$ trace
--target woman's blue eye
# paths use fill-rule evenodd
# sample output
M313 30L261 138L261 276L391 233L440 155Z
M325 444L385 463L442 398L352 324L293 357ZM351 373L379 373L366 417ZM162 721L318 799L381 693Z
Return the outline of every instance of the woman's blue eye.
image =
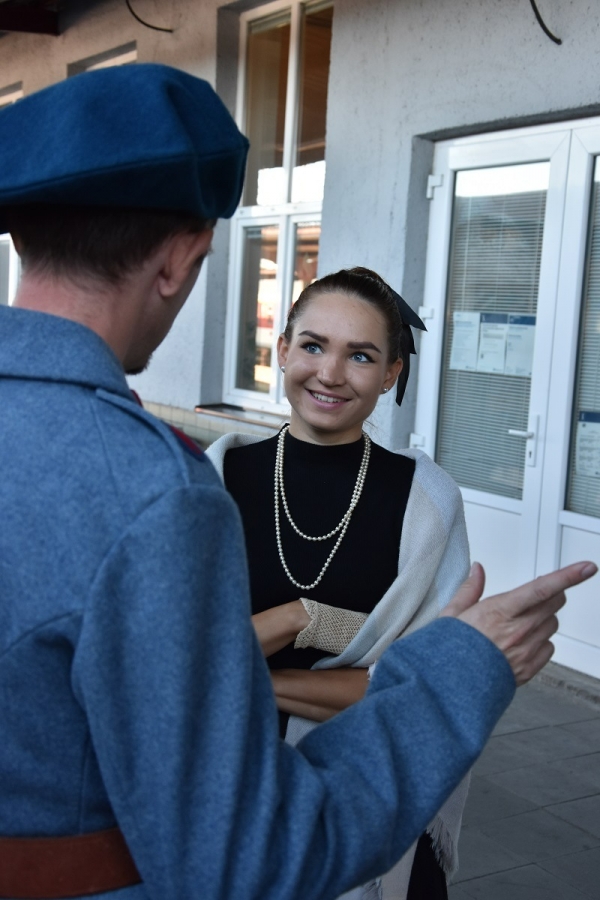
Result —
M357 352L353 354L351 358L356 361L361 362L373 362L373 359L366 353L361 351L357 351Z
M316 353L320 353L321 349L320 345L314 342L309 342L302 345L305 350L309 353L315 354Z

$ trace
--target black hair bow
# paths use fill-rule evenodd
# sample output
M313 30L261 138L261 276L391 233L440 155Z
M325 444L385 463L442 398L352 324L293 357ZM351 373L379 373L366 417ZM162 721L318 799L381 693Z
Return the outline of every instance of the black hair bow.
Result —
M411 329L411 326L420 330L427 331L426 327L421 319L399 294L392 289L392 294L395 300L402 322L402 326L406 334L409 351L409 353L403 361L403 368L398 378L396 388L396 403L401 406L410 372L410 354L416 354L414 339Z

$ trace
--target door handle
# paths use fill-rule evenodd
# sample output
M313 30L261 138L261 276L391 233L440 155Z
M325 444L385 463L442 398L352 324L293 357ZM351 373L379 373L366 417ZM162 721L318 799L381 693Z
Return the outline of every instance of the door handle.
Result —
M528 430L512 429L508 429L508 435L525 439L527 441L526 448L526 455L525 462L527 466L535 466L536 462L537 442L537 438L539 427L539 415L535 414L530 414L528 420Z

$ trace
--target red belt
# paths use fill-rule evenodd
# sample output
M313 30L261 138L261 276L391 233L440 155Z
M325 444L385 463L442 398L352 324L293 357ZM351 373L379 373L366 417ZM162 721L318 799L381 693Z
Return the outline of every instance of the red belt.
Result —
M140 883L141 879L120 829L114 828L107 830L73 836L32 838L10 837L0 838L0 898L10 898L14 900L54 900L60 898L85 896L131 886Z

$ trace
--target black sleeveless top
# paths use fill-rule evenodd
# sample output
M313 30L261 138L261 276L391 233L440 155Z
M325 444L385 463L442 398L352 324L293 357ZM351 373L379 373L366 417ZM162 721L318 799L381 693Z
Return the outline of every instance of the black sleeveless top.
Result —
M252 611L256 613L304 596L330 605L367 613L371 611L396 578L402 525L415 467L414 460L392 453L373 443L362 494L353 514L347 531L328 569L317 586L309 591L295 587L285 573L277 551L274 512L274 476L277 442L276 437L253 444L228 450L224 462L224 481L241 511L249 563ZM284 484L290 513L299 529L310 536L326 534L337 525L349 506L363 454L363 439L353 443L329 446L317 445L296 439L287 432L285 437ZM309 542L298 536L291 527L280 503L280 526L284 558L295 580L308 585L316 579L339 534L323 542ZM270 668L310 668L325 653L311 648L296 651L292 643L267 659Z

